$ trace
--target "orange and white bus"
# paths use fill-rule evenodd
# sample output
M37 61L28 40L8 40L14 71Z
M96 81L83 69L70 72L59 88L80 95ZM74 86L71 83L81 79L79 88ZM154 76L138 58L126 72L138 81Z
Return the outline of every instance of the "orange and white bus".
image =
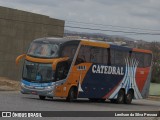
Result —
M78 98L87 98L92 101L104 101L107 99L111 100L111 102L124 103L131 103L133 99L138 99L145 98L148 96L151 77L152 65L152 53L150 50L146 50L134 48L124 47L99 41L79 39L77 40L69 40L65 38L53 38L49 37L47 38L42 38L34 40L30 45L28 50L26 54L21 55L17 57L16 62L18 64L20 59L24 58L25 59L23 67L22 77L21 84L21 92L24 94L34 94L39 95L39 99L44 99L47 97L61 97L66 98L67 101L72 101Z

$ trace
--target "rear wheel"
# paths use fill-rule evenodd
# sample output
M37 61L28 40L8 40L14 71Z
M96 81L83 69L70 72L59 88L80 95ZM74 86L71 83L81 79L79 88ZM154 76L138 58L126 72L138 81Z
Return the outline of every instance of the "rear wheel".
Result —
M77 89L73 87L71 88L70 89L68 95L66 99L67 100L65 101L72 102L77 99Z
M45 100L46 96L43 96L39 95L39 97L41 100Z
M125 96L125 92L121 89L118 93L117 100L118 105L119 104L123 104L124 102Z
M127 104L131 104L133 97L133 92L132 91L128 91L128 92L125 97L125 103Z

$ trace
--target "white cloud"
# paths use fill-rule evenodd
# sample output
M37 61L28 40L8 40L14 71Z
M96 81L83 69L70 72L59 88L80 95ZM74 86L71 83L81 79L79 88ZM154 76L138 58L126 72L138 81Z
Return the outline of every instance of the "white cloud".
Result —
M156 0L0 0L0 5L3 6L29 11L41 14L47 15L51 17L66 20L70 20L102 24L119 26L123 26L153 29L160 29L160 12L159 14L160 8L160 1ZM138 39L142 39L150 41L157 40L157 42L160 38L160 36L132 35L126 35L125 33L125 37L126 36ZM127 29L113 28L108 26L107 28L106 26L102 28L104 29L125 30L129 30ZM114 34L123 35L120 33L116 33L106 32L105 33L110 34ZM138 30L133 29L132 31L139 31L141 30L136 29ZM96 32L101 32L99 31L93 31Z

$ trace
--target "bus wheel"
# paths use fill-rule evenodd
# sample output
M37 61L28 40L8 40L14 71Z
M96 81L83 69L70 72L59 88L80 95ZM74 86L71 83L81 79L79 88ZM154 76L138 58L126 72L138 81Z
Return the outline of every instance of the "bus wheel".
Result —
M124 103L125 95L124 91L122 89L118 92L117 101L118 104L123 104Z
M133 94L132 91L128 91L128 92L125 97L125 103L127 104L131 104L133 98Z
M74 102L72 101L76 100L77 96L77 90L73 87L71 87L67 97L66 100L66 101L70 102Z
M41 100L45 100L46 96L43 96L39 95L39 97Z

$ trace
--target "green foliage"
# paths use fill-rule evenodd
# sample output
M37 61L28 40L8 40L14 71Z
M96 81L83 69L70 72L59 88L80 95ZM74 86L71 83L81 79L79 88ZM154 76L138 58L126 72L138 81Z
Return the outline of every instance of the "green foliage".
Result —
M152 70L153 68L152 74L152 78L151 82L156 83L160 83L160 43L156 42L152 42L150 45L149 49L152 50L153 54L153 65Z
M156 83L160 83L160 69L159 65L153 65L153 66L152 70L153 68L152 74L152 78L151 82Z

